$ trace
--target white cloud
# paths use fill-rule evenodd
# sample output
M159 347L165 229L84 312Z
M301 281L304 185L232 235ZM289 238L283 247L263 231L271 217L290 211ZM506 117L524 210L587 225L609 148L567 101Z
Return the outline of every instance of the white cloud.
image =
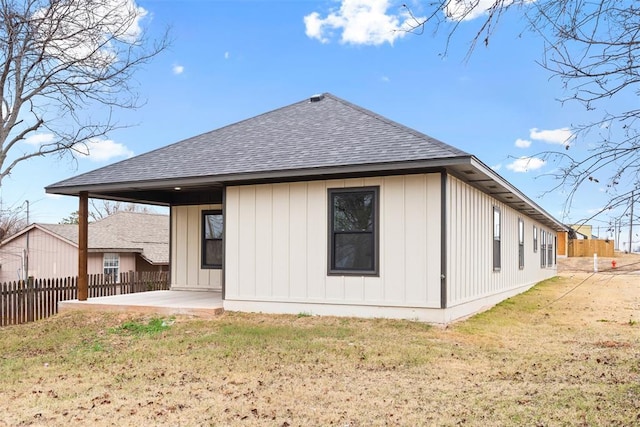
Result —
M41 133L37 134L33 134L23 140L23 142L30 145L39 146L43 144L47 144L53 142L55 138L55 135L50 133Z
M534 157L524 156L514 160L511 164L506 165L506 168L514 172L522 173L531 171L539 169L547 163L542 159Z
M184 66L175 64L172 69L172 70L175 75L179 75L183 73L184 71Z
M340 43L359 45L380 45L386 43L392 44L396 39L404 37L410 22L414 22L407 11L396 14L388 13L390 5L390 0L342 0L340 8L331 12L324 19L317 11L304 16L305 32L308 37L316 39L323 43L328 43L333 35L334 31L341 32Z
M488 9L495 4L496 0L449 0L444 7L444 12L448 19L459 21L466 21L471 20L486 14ZM513 2L509 0L505 0L505 7Z
M513 4L516 0L448 0L444 7L444 12L446 17L451 20L458 21L468 21L487 14L494 4L503 9ZM535 2L537 0L517 0L518 4L526 4Z
M565 127L565 128L556 129L552 130L539 130L535 128L530 129L530 138L536 140L542 141L551 144L565 145L565 146L570 144L574 138L574 134L572 133L570 129Z
M230 52L226 51L224 54L224 59L229 59L230 57Z
M516 140L514 145L519 148L526 148L530 147L532 143L531 141L518 138Z
M62 195L54 194L45 193L45 197L50 199L54 199L55 200L63 198L63 196Z
M382 76L380 80L385 83L386 83L390 82L390 78L387 76Z
M115 142L112 140L94 138L83 144L76 145L74 149L81 154L85 156L90 160L96 162L101 162L110 160L114 158L131 157L135 154L123 144Z
M502 164L498 163L500 164L498 164L491 166L491 169L495 171L499 171L501 169L502 165Z

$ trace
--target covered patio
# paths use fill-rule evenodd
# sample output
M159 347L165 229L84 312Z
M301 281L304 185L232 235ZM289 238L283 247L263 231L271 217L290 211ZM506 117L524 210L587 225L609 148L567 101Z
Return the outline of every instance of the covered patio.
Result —
M164 315L184 315L205 318L210 318L223 313L222 292L212 291L163 290L92 298L83 301L77 300L59 301L59 312L75 310L96 311L106 311L136 313Z

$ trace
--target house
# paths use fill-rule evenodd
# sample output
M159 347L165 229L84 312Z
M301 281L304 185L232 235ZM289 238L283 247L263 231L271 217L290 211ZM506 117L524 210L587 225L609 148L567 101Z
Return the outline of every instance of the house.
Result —
M171 289L222 290L224 310L352 316L406 318L443 324L482 310L556 274L556 232L567 228L476 157L332 95L324 94L53 184L46 188L47 193L79 196L81 210L88 197L165 205L171 208Z
M117 277L119 272L138 271L155 271L168 270L169 254L169 215L163 215L128 212L118 212L89 225L90 235L88 249L88 274L113 274ZM74 224L50 224L34 223L0 243L0 283L24 279L24 272L28 267L29 275L38 278L53 278L78 276L78 226Z
M570 224L569 226L571 230L576 234L574 238L579 239L588 239L599 238L593 235L593 229L591 225L585 224Z

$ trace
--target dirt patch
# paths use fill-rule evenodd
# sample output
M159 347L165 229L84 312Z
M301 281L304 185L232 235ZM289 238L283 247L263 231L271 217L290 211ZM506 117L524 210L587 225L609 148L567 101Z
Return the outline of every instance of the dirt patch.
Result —
M616 252L614 257L598 257L595 263L599 272L614 274L640 274L640 254L630 254L622 252ZM557 258L558 274L573 272L594 272L594 257L571 257L569 258Z
M489 311L444 329L413 322L341 318L227 313L214 320L168 319L158 327L154 319L109 314L71 313L29 325L0 328L0 425L105 425L212 425L267 426L487 425L638 425L640 418L640 286L636 273L589 273L577 265L562 271L560 278L549 280Z

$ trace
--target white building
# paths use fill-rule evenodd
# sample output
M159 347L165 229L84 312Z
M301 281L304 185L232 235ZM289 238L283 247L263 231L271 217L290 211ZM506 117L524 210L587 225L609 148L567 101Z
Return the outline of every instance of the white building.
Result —
M171 281L173 289L222 290L225 310L420 319L441 324L475 313L556 274L556 231L568 229L522 193L472 155L326 93L49 186L46 192L166 205L171 211Z

